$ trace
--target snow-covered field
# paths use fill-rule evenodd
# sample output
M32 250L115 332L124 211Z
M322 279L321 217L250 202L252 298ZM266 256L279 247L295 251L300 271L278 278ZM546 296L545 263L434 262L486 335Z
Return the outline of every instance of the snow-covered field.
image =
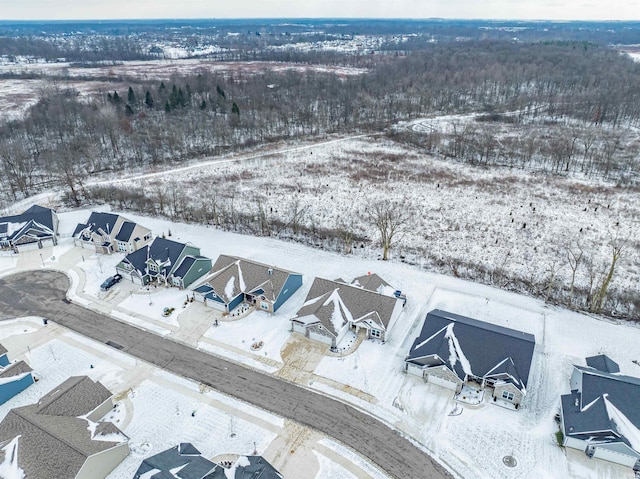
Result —
M447 276L430 273L403 263L378 261L365 252L344 256L270 238L259 238L224 232L210 227L190 225L125 213L126 217L150 227L156 235L170 230L175 241L190 242L202 248L202 253L215 259L220 253L235 255L303 273L303 287L273 316L257 312L206 330L197 344L203 349L208 340L215 344L215 353L275 373L283 364L281 350L289 338L288 321L301 306L314 276L349 279L373 271L408 296L407 306L385 344L366 340L354 353L341 357L323 357L304 386L349 402L377 416L440 458L463 478L616 478L632 477L629 470L558 448L553 433L558 429L553 419L559 407L559 395L568 392L571 364L584 364L584 357L605 352L619 363L624 374L640 376L640 367L634 362L639 360L640 329L630 324L605 321L544 304L540 301ZM465 407L460 415L448 416L457 407L450 392L403 373L403 361L428 311L435 307L535 334L537 344L529 384L529 393L519 411L506 410L486 401L478 408ZM148 409L147 402L160 401L160 395L166 398L158 408L178 436L197 437L199 429L189 430L192 409L201 417L208 401L197 394L197 385L159 373L138 376L130 399L141 415L133 418L124 431L131 435L135 451L145 451L149 444L163 446L164 423ZM106 296L98 290L99 282L112 273L120 257L85 256L83 263L79 248L70 249L69 238L63 239L58 259L46 267L69 268L72 261L86 279L82 300L116 308L121 320L144 319L139 325L159 323L159 306L182 300L185 293L173 289L151 292L152 305L148 304L149 295L128 292L137 287L125 280ZM107 387L121 387L132 360L117 352L117 361L114 365L87 351L73 352L58 339L32 350L27 357L43 376L43 391L69 374L87 374L105 381ZM8 342L32 334L37 321L24 324L6 323L0 330L0 336ZM63 235L90 214L87 209L59 214ZM166 323L166 330L178 335L182 314L208 314L201 304L192 304ZM237 447L243 451L254 440L263 447L270 441L269 433L253 433L249 426L244 441ZM316 478L349 477L345 470L342 476L316 452L321 471ZM229 416L211 410L211 418L222 433L232 425ZM120 479L133 470L134 459L128 459L111 479ZM220 454L226 447L206 442L200 448L210 454ZM503 465L502 457L512 454L518 465L512 469ZM265 341L262 350L251 351L251 343ZM143 426L157 421L159 425L148 433ZM243 432L244 422L233 419L234 427ZM32 254L32 267L40 267L40 258ZM88 342L75 338L78 345ZM160 393L166 386L172 391ZM179 392L189 397L179 399Z

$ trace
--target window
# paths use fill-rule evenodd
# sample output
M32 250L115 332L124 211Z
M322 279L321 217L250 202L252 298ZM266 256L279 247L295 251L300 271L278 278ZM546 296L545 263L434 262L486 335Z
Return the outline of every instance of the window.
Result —
M261 301L260 304L260 308L265 311L269 311L269 306L267 302Z
M127 244L122 242L118 242L118 251L122 252L126 252L127 250Z
M512 401L514 397L514 395L512 392L504 391L502 393L502 398L508 400L508 401Z
M150 239L151 237L151 233L149 233L145 235L144 238L145 241Z
M380 330L372 329L370 333L370 336L373 338L381 338L381 332Z

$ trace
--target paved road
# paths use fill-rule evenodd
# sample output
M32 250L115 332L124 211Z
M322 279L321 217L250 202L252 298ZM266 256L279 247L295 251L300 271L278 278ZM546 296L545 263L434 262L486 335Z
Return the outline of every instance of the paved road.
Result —
M224 360L140 329L66 301L65 293L69 287L69 280L61 273L50 271L33 271L0 278L0 320L30 315L45 317L81 334L103 343L111 342L124 352L179 375L193 379L217 390L320 431L351 447L374 462L391 476L398 479L443 479L452 477L442 466L418 448L376 419L345 404L279 379Z

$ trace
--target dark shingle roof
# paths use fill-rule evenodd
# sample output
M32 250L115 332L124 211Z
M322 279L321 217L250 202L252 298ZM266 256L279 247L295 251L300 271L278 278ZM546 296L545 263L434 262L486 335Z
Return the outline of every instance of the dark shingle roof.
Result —
M296 317L301 318L305 316L312 315L319 319L322 325L335 335L350 316L354 321L366 319L372 320L382 328L388 327L398 302L396 298L350 285L315 277L304 304L296 314Z
M134 479L138 479L144 474L153 470L159 470L151 479L167 477L173 479L175 476L168 471L182 467L176 475L181 479L201 479L217 467L216 464L201 456L199 451L190 443L183 443L170 449L161 452L144 460L134 475Z
M598 398L590 406L588 410L582 413L580 408L581 394L577 391L573 391L569 394L561 396L562 409L565 433L569 435L579 435L583 433L592 433L596 431L608 431L613 429L605 404L602 398ZM576 400L578 404L576 407Z
M88 457L111 448L126 441L126 437L114 426L107 431L119 433L122 440L117 442L102 440L93 440L87 420L74 416L76 409L74 405L67 407L64 416L40 412L42 406L35 404L11 410L0 424L0 444L4 444L19 436L18 441L18 465L24 472L26 478L68 479L76 476ZM44 397L50 399L64 390L70 394L61 401L68 403L72 395L77 400L82 400L74 394L69 393L69 385L67 381L66 387L55 389ZM83 393L88 391L82 387L83 382L73 382ZM89 404L90 409L82 412L83 415L92 409ZM1 457L4 451L0 451Z
M586 358L586 362L589 367L596 369L603 372L612 373L619 373L620 371L618 364L606 355L602 354L603 355L599 355Z
M205 283L210 285L218 296L228 302L242 293L252 293L262 289L261 294L270 300L275 301L280 294L289 276L296 273L253 261L237 257L225 255L220 255L212 268L213 274L206 279ZM231 295L227 295L227 285L233 283Z
M40 399L37 404L37 414L78 417L88 413L97 407L112 396L111 392L104 387L101 383L95 382L86 376L76 376L68 379Z
M54 230L53 214L55 213L53 210L36 205L33 206L22 213L23 214L4 217L0 217L0 223L20 223L34 221L52 230Z
M152 243L141 248L134 252L127 255L125 259L142 275L146 274L147 267L146 265L147 259L151 259L160 264L169 262L163 273L167 273L175 264L186 245L184 244L158 237L154 239Z
M375 273L369 274L358 277L353 280L352 284L374 292L379 292L386 287L391 288L391 286L383 279Z
M0 366L0 378L7 378L16 376L24 373L28 373L33 371L31 367L24 361L20 360L10 364L2 369Z
M191 256L186 256L188 257L184 257L177 269L173 272L173 276L180 277L178 278L183 278L187 273L193 264L197 259Z
M74 237L82 231L82 230L87 229L91 232L96 232L99 228L106 233L110 234L119 217L118 215L110 213L96 212L92 212L87 222L84 224L85 228L80 228L81 224L78 224L74 232Z
M456 360L454 365L450 365L451 357L458 357L462 354L469 362L472 374L477 377L484 377L488 374L492 375L497 371L507 372L515 379L512 383L520 389L527 384L536 338L530 334L439 310L432 310L427 316L419 337L415 340L406 361L419 363L422 357L436 355L463 380L466 374L462 361ZM456 355L451 355L451 346L456 351ZM453 341L453 336L457 341Z
M124 221L115 239L122 242L129 242L132 234L137 224L128 221Z

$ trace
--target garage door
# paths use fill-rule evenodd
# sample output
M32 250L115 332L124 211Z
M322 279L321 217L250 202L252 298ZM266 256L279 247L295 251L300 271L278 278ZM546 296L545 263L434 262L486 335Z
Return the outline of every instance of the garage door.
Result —
M332 340L330 337L316 333L317 332L310 331L309 334L309 338L312 339L331 345L332 344Z
M226 311L226 309L225 305L214 300L205 299L205 303L206 305L216 310L224 312Z
M43 239L41 242L41 243L43 247L47 247L54 246L53 239Z
M305 335L306 333L306 329L304 325L299 323L293 322L292 321L292 326L293 332L296 332Z
M135 284L142 285L142 280L139 276L135 275L132 274L131 277L132 282Z
M430 383L438 385L445 388L450 389L455 391L457 388L457 384L454 382L446 380L436 376L430 375L427 376L427 381Z
M22 244L17 246L18 251L21 252L33 250L38 249L38 244L39 243L35 242L34 243L30 243Z

